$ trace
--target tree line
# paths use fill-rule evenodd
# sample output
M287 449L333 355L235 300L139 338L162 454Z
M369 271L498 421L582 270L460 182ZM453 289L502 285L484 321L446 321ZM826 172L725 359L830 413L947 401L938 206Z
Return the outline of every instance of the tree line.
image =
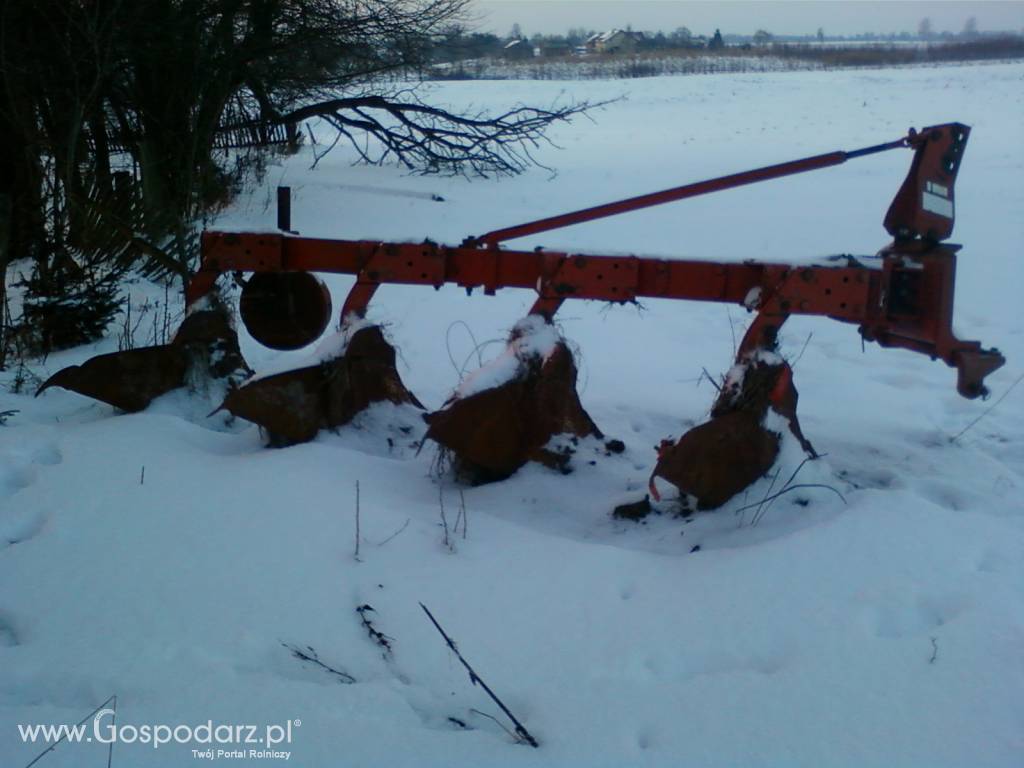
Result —
M1012 32L980 32L976 16L970 16L959 32L935 30L930 18L923 17L916 32L864 33L845 35L827 34L822 26L813 34L777 34L762 28L750 34L722 33L718 30L708 35L695 34L687 26L681 25L669 31L662 30L637 32L635 51L657 53L698 48L718 49L725 46L742 47L761 47L774 43L798 44L847 43L901 43L919 41L937 43L956 43L1008 38ZM545 55L568 55L585 47L588 40L603 31L581 26L569 28L565 33L530 34L516 23L504 37L492 32L475 31L464 25L452 24L433 40L431 59L437 63L450 63L476 59L501 57L506 45L513 40L522 40ZM622 28L632 33L632 27L627 25Z
M198 229L263 165L268 151L294 151L304 138L296 126L306 118L321 118L368 162L396 162L412 170L439 173L516 173L532 162L530 151L552 122L569 118L587 105L543 109L513 104L504 114L463 114L422 102L414 85L415 75L434 57L436 42L465 17L470 0L15 0L5 0L0 6L0 292L6 300L12 287L25 291L21 316L0 312L0 367L14 339L41 353L97 338L116 309L118 283L128 269L179 280L182 286L196 266ZM4 282L13 261L30 264L15 287Z

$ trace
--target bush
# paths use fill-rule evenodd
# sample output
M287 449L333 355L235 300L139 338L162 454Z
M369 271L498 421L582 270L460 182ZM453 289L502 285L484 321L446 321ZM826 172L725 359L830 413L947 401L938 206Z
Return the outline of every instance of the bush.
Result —
M117 282L114 276L98 279L82 271L76 272L68 270L58 277L42 280L36 268L31 277L19 284L25 291L22 315L19 323L21 334L26 343L25 352L31 355L44 355L100 339L119 308Z

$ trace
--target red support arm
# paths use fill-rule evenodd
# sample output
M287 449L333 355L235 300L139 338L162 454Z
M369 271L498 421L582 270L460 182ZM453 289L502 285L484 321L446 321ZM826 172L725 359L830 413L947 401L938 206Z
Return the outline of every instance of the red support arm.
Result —
M559 215L493 231L478 237L468 238L463 244L469 246L494 246L498 243L509 240L684 199L755 183L842 164L852 158L908 146L908 136L898 140L849 152L838 151L707 180Z

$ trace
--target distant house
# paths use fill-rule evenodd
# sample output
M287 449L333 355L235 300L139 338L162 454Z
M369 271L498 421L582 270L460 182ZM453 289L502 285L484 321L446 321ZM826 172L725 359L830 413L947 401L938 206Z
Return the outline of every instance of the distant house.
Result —
M504 46L502 54L504 59L511 60L520 60L534 57L534 48L527 40L519 39L513 39Z
M573 50L570 44L563 38L558 40L551 40L545 41L538 47L539 55L545 57L560 57L569 56Z
M591 36L586 42L587 51L599 53L614 54L630 54L635 53L638 44L644 40L644 33L618 29L613 29L606 32Z

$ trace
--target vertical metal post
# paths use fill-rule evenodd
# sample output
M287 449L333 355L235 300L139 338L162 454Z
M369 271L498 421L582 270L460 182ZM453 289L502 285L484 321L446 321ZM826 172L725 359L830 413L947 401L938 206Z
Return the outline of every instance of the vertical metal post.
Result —
M277 189L277 229L287 232L291 232L291 188L288 186L279 186Z

